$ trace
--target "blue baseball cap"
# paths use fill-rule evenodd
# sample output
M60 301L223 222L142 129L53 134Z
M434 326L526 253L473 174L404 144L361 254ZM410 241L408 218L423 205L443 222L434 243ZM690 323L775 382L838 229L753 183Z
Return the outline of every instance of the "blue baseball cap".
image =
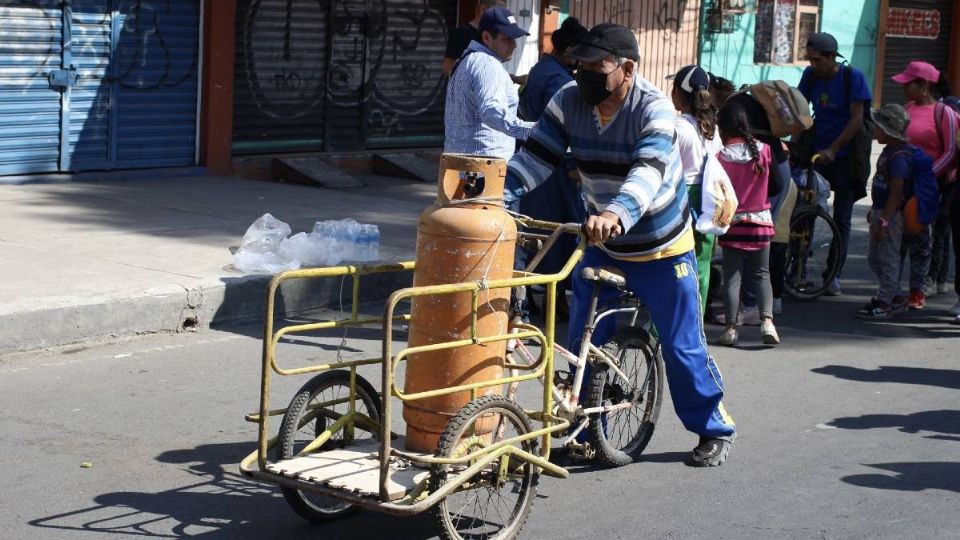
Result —
M505 7L495 7L485 10L479 22L479 30L490 32L496 31L512 39L516 39L530 34L517 25L517 21L513 14Z
M705 90L710 87L711 81L709 74L699 66L695 65L691 65L681 68L677 73L667 78L674 80L676 85L689 94L695 91Z

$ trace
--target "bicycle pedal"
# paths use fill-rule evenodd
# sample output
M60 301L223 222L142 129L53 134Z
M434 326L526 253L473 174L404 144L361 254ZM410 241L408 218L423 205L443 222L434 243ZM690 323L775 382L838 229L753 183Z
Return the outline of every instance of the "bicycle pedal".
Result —
M554 373L554 384L557 386L567 386L572 385L573 381L573 375L570 371L566 370L555 370Z
M589 443L582 443L572 442L567 445L568 454L572 458L587 461L594 460L596 453Z

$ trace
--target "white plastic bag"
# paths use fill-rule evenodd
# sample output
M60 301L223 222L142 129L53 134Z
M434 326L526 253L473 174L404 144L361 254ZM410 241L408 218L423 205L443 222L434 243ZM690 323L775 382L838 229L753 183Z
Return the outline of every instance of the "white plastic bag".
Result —
M267 213L260 217L248 228L234 257L235 265L242 271L246 273L272 273L299 268L301 264L300 260L284 258L278 252L281 242L289 236L291 229L289 225Z
M732 185L726 172L715 155L705 149L705 155L703 167L701 174L701 205L700 212L695 225L696 230L704 234L722 235L726 233L730 226L738 205L738 201Z
M829 211L830 186L829 181L813 168L806 168L804 169L794 169L792 172L793 179L798 188L805 189L811 189L814 194L814 202L824 210Z

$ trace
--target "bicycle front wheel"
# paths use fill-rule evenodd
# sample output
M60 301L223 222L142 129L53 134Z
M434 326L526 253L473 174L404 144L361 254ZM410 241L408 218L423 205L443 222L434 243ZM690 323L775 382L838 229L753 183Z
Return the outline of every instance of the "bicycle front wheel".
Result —
M784 278L784 290L792 297L803 300L812 300L822 295L839 272L840 256L842 248L839 228L830 215L818 206L811 206L800 210L792 217Z
M629 327L621 329L602 349L617 360L617 366L622 375L603 362L593 365L585 408L610 407L615 409L591 414L589 433L598 460L608 466L617 467L633 463L641 454L651 439L659 413L663 394L664 364L658 341L642 328Z

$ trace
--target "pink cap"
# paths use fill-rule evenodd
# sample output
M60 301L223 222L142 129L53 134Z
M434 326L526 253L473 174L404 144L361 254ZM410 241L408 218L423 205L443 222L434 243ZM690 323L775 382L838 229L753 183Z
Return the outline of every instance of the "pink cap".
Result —
M911 61L902 72L896 75L892 76L892 80L900 84L906 84L915 80L920 79L935 83L940 79L940 71L930 64L922 61Z

